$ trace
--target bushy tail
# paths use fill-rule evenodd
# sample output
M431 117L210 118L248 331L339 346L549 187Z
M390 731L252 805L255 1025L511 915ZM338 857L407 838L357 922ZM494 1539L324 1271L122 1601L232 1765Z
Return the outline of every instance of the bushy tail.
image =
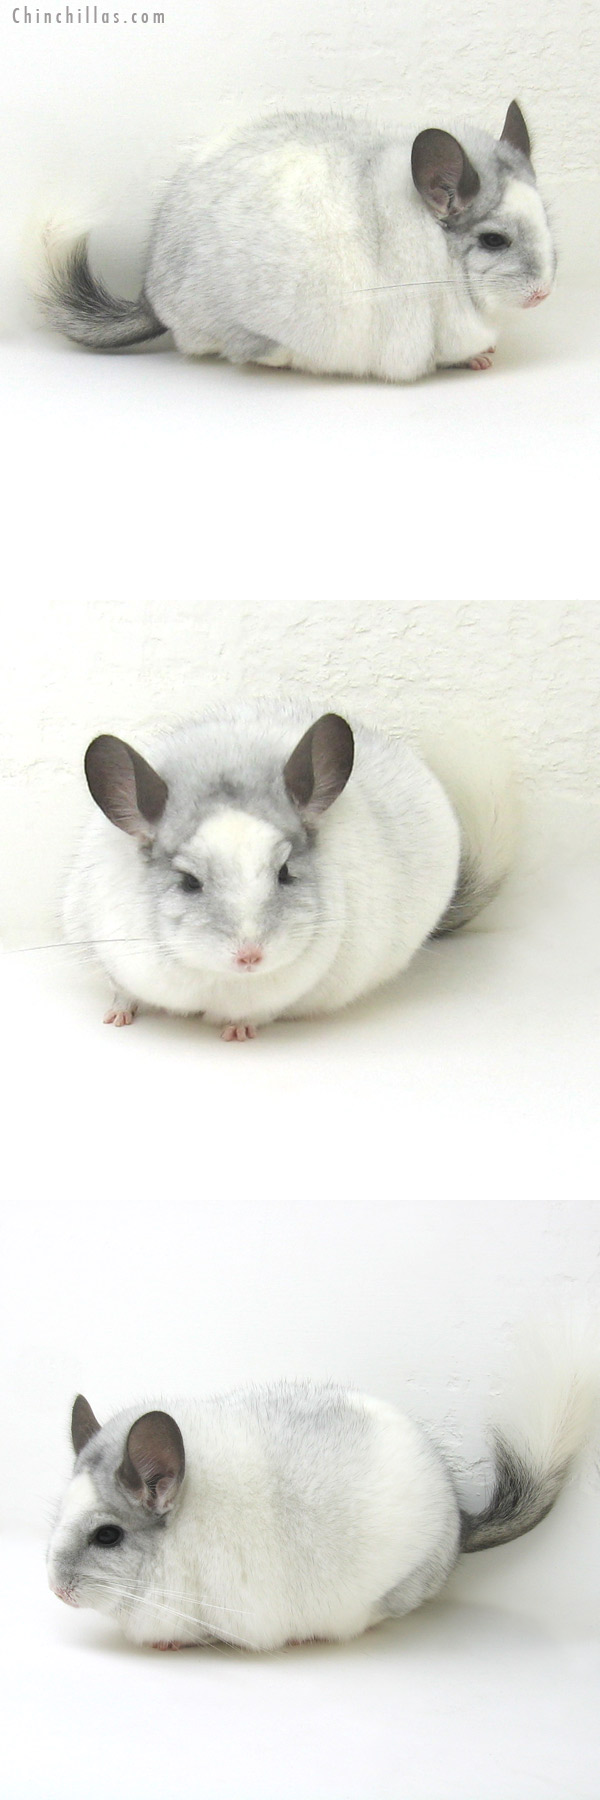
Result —
M143 295L133 301L113 297L91 270L88 257L88 241L85 235L68 235L58 221L50 221L44 226L38 246L37 267L32 285L39 310L52 327L80 344L97 349L115 349L130 346L158 336L166 330Z
M597 1349L590 1341L575 1343L572 1334L553 1344L544 1340L523 1345L520 1388L506 1398L506 1417L496 1423L492 1438L495 1465L493 1490L486 1507L477 1515L462 1511L461 1551L474 1552L506 1543L532 1530L553 1507L576 1455L588 1439L598 1403L600 1377Z
M460 743L456 737L450 742L430 741L422 745L423 755L447 793L460 823L462 846L457 884L453 896L434 933L436 937L458 929L481 911L496 895L512 863L516 835L517 807L514 777L506 750L496 742L481 741L468 735Z

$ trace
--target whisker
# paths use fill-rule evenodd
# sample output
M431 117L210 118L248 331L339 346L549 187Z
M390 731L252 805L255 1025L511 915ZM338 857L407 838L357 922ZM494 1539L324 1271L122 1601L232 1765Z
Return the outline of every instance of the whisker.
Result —
M165 1614L208 1631L214 1630L214 1626L210 1621L184 1611L179 1607L172 1607L142 1594L99 1582L88 1583L92 1591L109 1594L118 1598L128 1599L157 1612ZM236 1648L251 1648L240 1638L231 1636L220 1628L218 1636L225 1642Z
M339 298L367 295L373 293L410 289L433 288L456 288L462 285L449 277L438 279L421 279L417 281L403 281L395 283L388 283L362 288L341 291ZM506 285L506 277L490 277L486 282L486 286L496 286L501 287Z
M199 1596L199 1603L210 1610L220 1611L234 1614L238 1616L256 1617L256 1609L247 1609L235 1608L208 1601L204 1596ZM158 1595L165 1595L167 1599L187 1598L187 1591L157 1586L151 1591ZM143 1599L144 1590L141 1588L132 1590ZM109 1591L115 1591L112 1587Z

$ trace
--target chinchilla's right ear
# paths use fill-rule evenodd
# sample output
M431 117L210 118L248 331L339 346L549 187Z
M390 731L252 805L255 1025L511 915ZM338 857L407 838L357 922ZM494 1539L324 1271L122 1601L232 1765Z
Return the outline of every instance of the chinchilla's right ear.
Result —
M352 771L354 760L354 739L350 724L338 714L326 714L313 723L297 745L286 763L283 773L287 792L308 825L315 824L323 813L330 807L345 787Z
M92 797L111 822L120 829L147 842L151 841L154 827L163 813L168 795L167 784L135 749L119 738L109 735L100 735L88 747L84 760L85 774Z

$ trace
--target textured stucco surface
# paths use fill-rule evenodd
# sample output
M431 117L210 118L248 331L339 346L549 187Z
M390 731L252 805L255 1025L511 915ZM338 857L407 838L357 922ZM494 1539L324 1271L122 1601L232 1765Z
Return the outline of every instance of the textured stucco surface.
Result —
M600 82L600 19L595 0L557 0L550 10L538 0L477 0L427 0L419 7L399 8L394 1L306 0L300 9L286 0L260 0L251 8L240 0L163 0L165 25L82 28L15 26L7 9L3 19L5 149L2 174L7 211L16 244L23 217L43 195L85 206L90 200L106 210L109 243L120 243L125 267L139 248L154 191L175 164L182 144L208 136L266 108L345 108L412 129L469 119L499 132L508 100L517 94L530 122L538 171L552 207L565 260L563 273L600 264L600 131L597 99Z

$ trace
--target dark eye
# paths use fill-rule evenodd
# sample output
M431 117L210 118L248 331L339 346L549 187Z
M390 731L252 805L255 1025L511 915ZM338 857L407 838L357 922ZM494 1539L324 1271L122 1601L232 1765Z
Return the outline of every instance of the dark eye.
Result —
M97 1529L89 1542L105 1547L111 1547L121 1543L125 1535L124 1530L118 1526L107 1525Z
M494 232L484 232L479 235L479 242L480 246L489 250L499 250L510 246L511 240L503 234Z
M182 890L187 893L198 892L202 891L202 883L191 873L186 872L181 874L180 883Z
M279 870L278 875L278 880L281 885L286 885L291 883L294 879L290 873L288 864L284 863Z

